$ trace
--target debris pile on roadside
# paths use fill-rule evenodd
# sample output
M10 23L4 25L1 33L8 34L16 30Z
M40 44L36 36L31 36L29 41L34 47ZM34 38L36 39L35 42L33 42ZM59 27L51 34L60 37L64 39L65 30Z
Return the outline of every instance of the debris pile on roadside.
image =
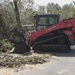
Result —
M52 56L49 54L42 54L32 53L32 54L27 56L27 55L11 54L5 53L6 54L3 53L1 54L0 55L0 67L9 67L7 68L19 67L26 64L42 64L48 61L48 59Z

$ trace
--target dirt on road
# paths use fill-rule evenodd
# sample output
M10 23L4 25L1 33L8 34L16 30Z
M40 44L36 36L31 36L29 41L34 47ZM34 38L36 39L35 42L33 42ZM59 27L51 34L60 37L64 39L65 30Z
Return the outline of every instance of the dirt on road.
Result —
M29 53L21 54L5 53L1 53L0 56L0 75L9 75L14 72L16 72L23 69L26 69L26 67L33 68L33 66L36 66L38 64L42 64L50 61L50 60L52 56L52 54L44 53L39 54L41 53L35 53L31 52L33 53L29 52Z

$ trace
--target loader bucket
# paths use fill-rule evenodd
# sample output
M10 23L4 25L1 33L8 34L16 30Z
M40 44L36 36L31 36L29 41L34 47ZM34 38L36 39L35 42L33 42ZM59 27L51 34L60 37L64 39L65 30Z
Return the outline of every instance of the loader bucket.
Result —
M15 45L15 49L14 49L13 53L23 54L24 53L29 52L29 48L26 44L25 41L24 43L18 44Z
M15 50L14 48L13 53L20 53L20 54L24 53L29 52L29 48L27 44L26 43L26 38L24 38L24 33L18 29L16 28L13 29L9 32L13 34L10 35L12 35L12 39L10 41L14 43L15 45Z

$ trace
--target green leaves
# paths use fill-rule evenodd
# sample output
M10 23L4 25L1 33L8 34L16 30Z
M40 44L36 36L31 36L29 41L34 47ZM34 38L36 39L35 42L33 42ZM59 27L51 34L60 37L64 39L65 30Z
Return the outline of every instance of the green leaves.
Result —
M7 39L2 39L4 40L0 40L0 51L5 52L10 51L13 46Z

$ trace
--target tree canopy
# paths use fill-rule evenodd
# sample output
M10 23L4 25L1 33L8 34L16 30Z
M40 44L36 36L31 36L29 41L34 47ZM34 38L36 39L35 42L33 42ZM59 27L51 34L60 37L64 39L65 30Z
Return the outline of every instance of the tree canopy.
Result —
M60 16L60 20L66 19L69 18L75 18L75 1L71 2L73 3L63 5L62 8L59 4L55 3L57 4L52 3L48 3L46 6L42 5L38 5L38 8L36 8L34 1L35 0L11 0L13 1L9 0L4 0L4 2L0 3L0 29L1 27L0 32L2 32L2 29L3 31L5 26L6 30L11 27L14 26L22 25L27 24L33 24L33 16L35 11L37 15L38 14L59 14Z

